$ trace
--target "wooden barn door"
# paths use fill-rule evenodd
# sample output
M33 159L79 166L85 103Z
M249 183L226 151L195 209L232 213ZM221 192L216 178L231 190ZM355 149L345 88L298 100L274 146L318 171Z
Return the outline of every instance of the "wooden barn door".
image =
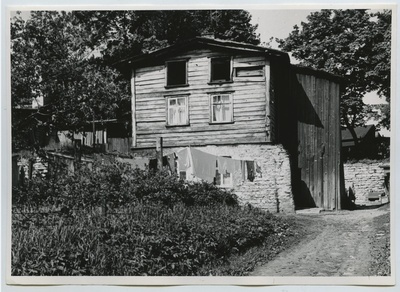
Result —
M339 106L339 99L340 89L338 83L328 79L318 76L318 72L305 72L298 69L294 82L294 96L297 102L297 107L298 153L298 168L300 173L299 192L301 197L300 201L303 207L319 207L328 210L340 209L340 171L341 167L340 160L340 150L341 144Z

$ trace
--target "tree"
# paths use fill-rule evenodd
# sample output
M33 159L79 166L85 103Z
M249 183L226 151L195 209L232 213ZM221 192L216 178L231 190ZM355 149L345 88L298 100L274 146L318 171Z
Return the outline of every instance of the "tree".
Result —
M32 142L25 130L27 118L31 119L30 127L39 126L49 131L55 128L66 128L73 132L82 129L88 121L95 119L104 119L115 118L116 109L126 105L129 100L129 91L127 87L127 83L116 70L103 65L95 59L94 52L85 43L87 38L83 26L79 24L71 13L51 11L39 11L31 13L31 17L26 21L17 16L11 24L11 93L13 109L33 101L32 99L43 97L45 106L37 110L39 111L19 121L16 113L13 122L13 140L15 146L30 148ZM44 119L37 119L38 115L48 117ZM25 135L18 135L25 131Z
M301 22L301 30L297 25L286 39L277 40L280 48L288 52L292 52L293 56L303 65L322 70L344 77L346 83L340 103L341 117L341 124L349 129L355 138L354 128L364 124L372 112L372 108L364 104L362 99L366 92L377 90L378 94L390 102L390 71L391 11L387 10L375 13L370 13L366 10L324 10L312 13L307 17L308 22ZM389 127L390 117L382 111L382 125Z
M219 38L258 44L259 39L255 32L256 27L250 24L251 16L247 11L238 10L211 11L207 10L147 11L119 11L32 11L29 19L25 20L17 16L11 21L11 58L12 102L14 108L31 103L32 99L43 98L45 106L39 109L40 114L48 117L36 122L49 130L53 129L66 128L72 131L80 131L88 121L115 118L130 110L129 81L113 67L114 63L129 56L161 48L187 38L198 36L205 32L212 33ZM26 123L18 120L20 116L16 115L13 121L13 138L20 138Z
M88 46L100 52L104 63L111 64L126 57L165 47L180 41L202 35L204 33L212 34L217 38L254 44L260 44L259 36L256 32L257 26L250 23L252 17L246 10L161 10L159 11L76 11L72 13L85 28L89 36Z

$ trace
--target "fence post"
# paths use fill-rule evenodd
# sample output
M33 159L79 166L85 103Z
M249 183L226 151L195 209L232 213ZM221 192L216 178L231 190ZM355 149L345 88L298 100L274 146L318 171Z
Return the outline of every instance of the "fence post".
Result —
M31 180L33 176L33 172L34 158L29 158L29 162L28 169L29 172L28 176L30 180Z
M92 129L92 136L93 142L92 140L93 144L93 153L95 153L96 141L96 129L94 117L93 116Z
M162 137L158 137L156 143L156 150L157 164L157 168L158 170L162 170L163 166L163 139Z
M81 162L81 140L77 139L75 139L74 142L74 153L75 161L80 162Z

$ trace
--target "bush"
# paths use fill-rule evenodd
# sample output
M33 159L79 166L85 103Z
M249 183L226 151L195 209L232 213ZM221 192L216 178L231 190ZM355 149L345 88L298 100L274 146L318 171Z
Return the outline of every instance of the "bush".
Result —
M237 197L231 193L206 182L185 182L176 176L172 176L165 172L158 172L133 169L130 165L114 161L107 163L96 161L90 168L83 167L68 175L59 171L52 171L53 175L49 178L35 178L27 182L24 186L14 189L13 196L13 206L27 206L36 207L45 205L75 209L84 209L107 205L110 209L117 208L138 202L161 203L171 207L178 203L182 203L187 206L209 206L215 204L225 204L233 206L238 204Z
M129 165L116 162L105 163L97 162L90 168L82 168L67 176L54 170L48 179L36 178L13 192L12 239L12 275L138 275L200 275L208 267L226 263L230 257L244 252L252 247L262 245L268 238L285 236L289 233L287 224L268 213L252 208L239 206L236 195L208 183L189 183L163 172L154 172L132 169Z

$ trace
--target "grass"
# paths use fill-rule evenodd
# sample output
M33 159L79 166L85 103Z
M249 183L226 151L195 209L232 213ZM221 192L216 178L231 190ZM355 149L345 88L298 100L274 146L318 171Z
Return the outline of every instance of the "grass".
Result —
M287 245L294 236L293 222L249 206L240 206L234 194L207 183L189 183L163 172L152 172L133 169L126 165L111 161L107 164L95 163L92 169L81 168L69 176L55 171L49 179L36 178L13 192L12 239L12 275L57 276L80 275L103 276L128 276L155 275L159 276L234 275L245 275L258 261L267 260Z
M190 207L178 205L171 209L161 205L137 205L103 216L99 210L91 213L81 212L74 214L51 213L46 215L36 214L31 216L27 213L23 215L13 214L12 259L12 275L90 275L94 276L127 275L172 275L176 276L215 275L244 275L253 268L257 262L254 258L266 260L282 249L292 237L293 233L290 222L261 211L244 207L220 206L204 206Z
M369 268L370 275L377 276L390 276L391 272L390 257L390 213L388 213L374 218L374 230L378 230L378 232L370 237L371 251L371 255L370 270Z
M288 227L285 232L280 234L278 233L271 234L261 245L252 247L242 254L233 256L225 263L212 267L206 266L201 269L201 275L208 276L206 275L219 276L247 276L258 266L264 265L276 257L281 252L297 244L306 234L306 227L293 216L285 216L284 222Z

